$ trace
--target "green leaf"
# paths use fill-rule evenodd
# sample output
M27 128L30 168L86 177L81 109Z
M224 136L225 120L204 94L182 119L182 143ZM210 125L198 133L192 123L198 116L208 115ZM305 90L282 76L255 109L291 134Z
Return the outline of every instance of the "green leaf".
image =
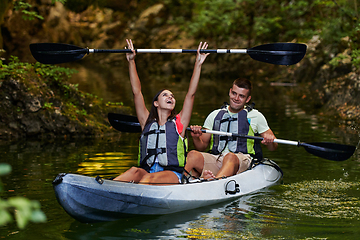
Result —
M33 207L32 201L29 200L29 199L22 197L11 197L13 198L9 198L8 201L11 206L15 207L15 217L17 224L20 229L23 229L31 218L32 210L32 205Z
M30 208L31 206L31 201L29 199L22 197L11 197L13 198L9 198L8 201L9 204L17 209Z
M12 168L10 167L12 166L6 163L0 163L0 176L2 176L10 173Z
M33 222L38 223L42 222L46 222L47 219L45 214L40 210L36 210L32 212L30 220Z
M0 207L0 226L3 226L12 221L13 219L10 213L5 209Z

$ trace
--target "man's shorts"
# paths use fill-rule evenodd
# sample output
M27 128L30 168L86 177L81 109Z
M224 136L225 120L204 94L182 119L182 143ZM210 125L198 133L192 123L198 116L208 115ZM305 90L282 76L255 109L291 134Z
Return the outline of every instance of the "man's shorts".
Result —
M210 170L215 176L223 165L223 160L227 153L218 155L214 155L209 153L205 153L201 152L204 158L204 164L203 171L201 175L201 177L203 176L203 172L206 170ZM249 154L237 153L235 153L239 160L239 168L236 174L240 173L248 169L251 163L252 158Z

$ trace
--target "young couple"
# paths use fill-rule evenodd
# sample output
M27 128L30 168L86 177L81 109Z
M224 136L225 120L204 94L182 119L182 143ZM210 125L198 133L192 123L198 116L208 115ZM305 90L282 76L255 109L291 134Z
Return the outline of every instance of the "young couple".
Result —
M133 93L136 112L142 131L140 139L139 167L133 167L114 179L118 181L137 182L144 184L176 184L181 182L184 169L195 177L214 178L233 175L246 170L252 157L261 158L261 149L254 140L239 138L232 139L200 132L201 126L191 126L194 145L197 150L192 150L186 155L185 131L190 121L195 95L200 77L201 67L209 53L200 53L200 49L207 49L209 44L200 42L197 51L195 64L188 91L185 97L182 110L177 114L174 109L176 101L171 91L166 89L160 90L153 99L150 112L147 110L141 90L141 84L137 72L135 62L135 51L132 41L127 39L127 47L133 51L125 55L129 63L130 80ZM251 135L258 133L265 139L261 142L271 150L275 150L278 145L272 141L276 138L268 125L266 119L259 111L246 107L251 98L251 83L245 79L236 79L229 92L230 104L220 109L214 111L206 118L203 128ZM198 152L205 150L211 142L212 153Z

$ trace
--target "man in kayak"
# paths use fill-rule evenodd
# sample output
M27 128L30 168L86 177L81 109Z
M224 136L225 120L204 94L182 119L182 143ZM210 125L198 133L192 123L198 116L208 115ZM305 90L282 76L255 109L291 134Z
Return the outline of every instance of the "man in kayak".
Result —
M173 94L170 90L163 89L158 92L153 99L150 112L146 107L141 89L141 83L136 69L135 58L136 53L132 41L127 39L128 48L133 51L125 55L129 63L129 72L136 112L142 131L140 139L139 167L133 167L117 177L112 179L117 181L136 182L147 184L173 184L180 183L185 163L185 151L186 153L185 135L186 129L190 121L195 95L200 77L201 67L209 53L200 53L200 49L207 49L209 44L200 42L197 51L193 73L190 82L188 90L183 103L183 107L179 114L176 113L175 108L176 101Z
M185 169L188 173L195 177L202 177L206 179L231 176L246 170L250 165L252 158L262 159L262 155L260 143L251 139L243 138L235 138L204 133L201 131L202 126L190 126L194 145L196 149L189 152ZM276 137L268 125L265 117L258 110L253 109L253 105L248 105L251 99L251 83L248 79L239 78L234 81L232 86L229 91L229 100L230 104L214 111L209 114L204 123L203 128L210 130L222 131L245 135L251 135L258 134L264 139L260 142L266 146L271 151L277 150L277 143L273 142ZM204 152L207 148L211 144L209 153Z

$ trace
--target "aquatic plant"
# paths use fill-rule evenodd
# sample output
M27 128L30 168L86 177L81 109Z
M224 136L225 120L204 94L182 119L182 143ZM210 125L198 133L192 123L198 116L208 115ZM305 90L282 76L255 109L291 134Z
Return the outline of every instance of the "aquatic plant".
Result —
M12 197L5 199L0 198L0 226L6 225L11 222L15 219L18 227L21 229L25 228L30 221L35 223L46 222L46 218L45 214L41 211L41 207L39 202L35 200L30 200L24 197L16 196L17 197ZM10 173L11 171L11 166L6 163L0 163L0 177ZM0 179L0 193L3 192L3 185Z

